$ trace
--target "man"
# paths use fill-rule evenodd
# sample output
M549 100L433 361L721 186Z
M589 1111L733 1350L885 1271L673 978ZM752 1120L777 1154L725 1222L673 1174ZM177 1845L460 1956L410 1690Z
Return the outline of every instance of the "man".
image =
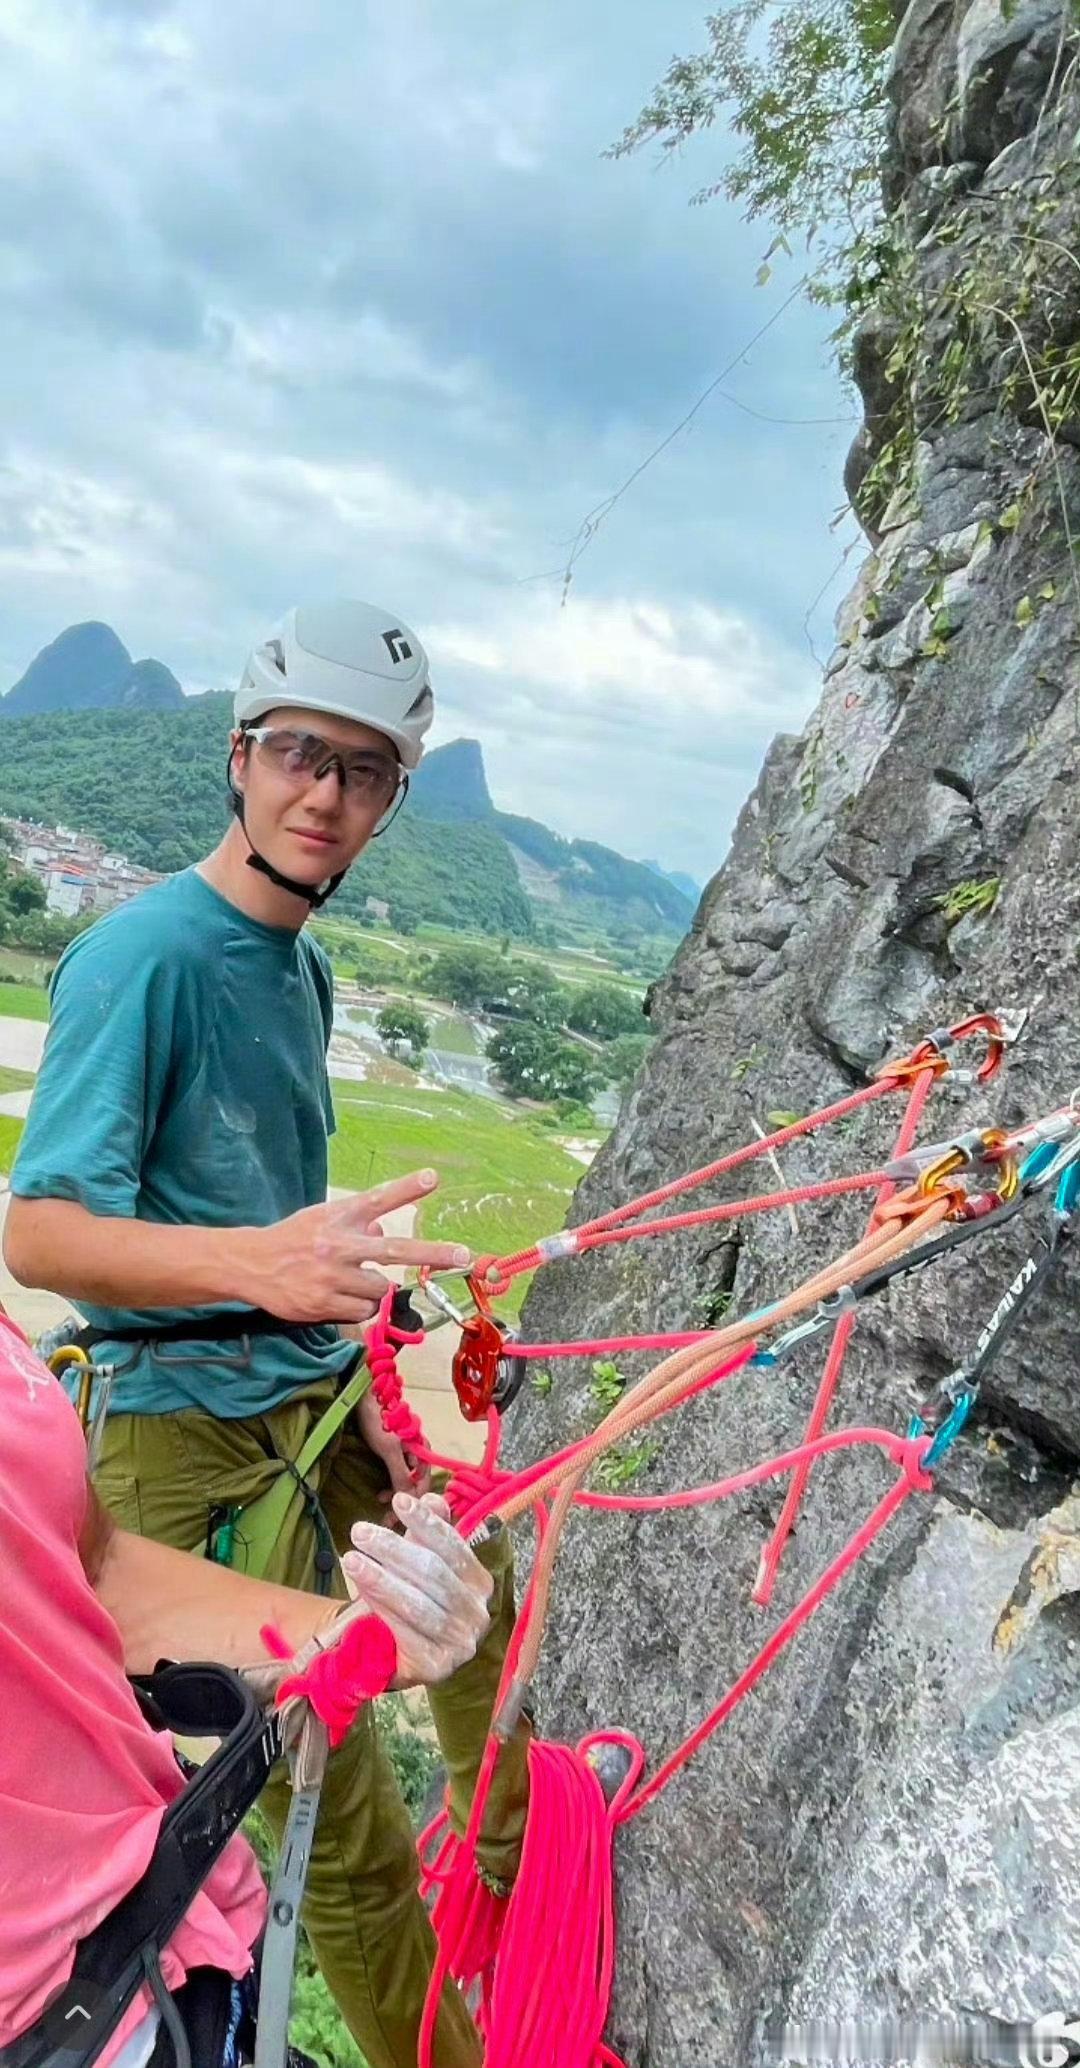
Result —
M384 1236L377 1214L424 1198L437 1180L426 1171L351 1200L326 1204L327 1134L333 1123L325 1058L333 1014L330 964L303 926L400 803L434 713L426 657L417 637L391 615L359 602L296 609L250 656L237 696L228 774L236 818L211 856L109 914L70 947L57 970L47 1045L13 1179L4 1250L15 1277L73 1298L102 1337L96 1356L117 1366L96 1483L119 1523L189 1552L228 1545L243 1564L246 1514L284 1478L303 1480L261 1571L266 1579L308 1589L319 1572L341 1591L326 1534L340 1550L356 1517L383 1518L392 1487L423 1490L368 1395L302 1476L295 1465L357 1354L332 1325L370 1320L392 1271L411 1265L461 1269L469 1257L458 1245ZM434 1942L416 1891L416 1864L405 1806L369 1721L361 1721L329 1766L304 1918L325 1976L371 2068L412 2068ZM432 1702L459 1823L466 1813L514 1608L506 1537L484 1552L495 1581L489 1638ZM500 1785L480 1851L481 1870L504 1886L515 1871L525 1816L527 1725L500 1762ZM460 2000L444 2013L439 2068L474 2068L480 2047ZM279 1834L288 1804L284 1777L264 1803Z
M75 1414L59 1386L0 1308L0 1563L6 1579L0 1601L0 1675L5 1705L0 1774L0 2049L31 2031L71 1976L77 1947L113 1914L143 1873L158 1839L164 1811L183 1787L167 1738L149 1728L124 1673L150 1673L159 1657L247 1666L264 1658L259 1629L272 1622L293 1651L332 1641L341 1604L234 1573L117 1529L85 1482L85 1445ZM343 1562L365 1611L376 1610L391 1627L397 1647L397 1685L440 1678L471 1657L484 1630L492 1580L450 1526L438 1497L395 1496L406 1536L360 1524ZM254 1859L239 1839L232 1839L163 1948L162 1980L186 2020L192 1990L228 2006L230 1982L247 1976L267 1904ZM158 2013L144 1988L101 2055L104 2068L120 2047L131 2068L151 2055ZM124 1965L120 1964L101 1980L115 1985ZM197 2068L218 2068L196 2049Z

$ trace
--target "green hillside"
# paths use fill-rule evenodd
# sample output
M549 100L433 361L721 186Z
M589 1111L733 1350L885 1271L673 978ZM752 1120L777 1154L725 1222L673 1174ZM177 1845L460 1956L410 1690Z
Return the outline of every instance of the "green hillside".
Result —
M540 918L558 930L559 924L672 939L684 932L693 913L688 901L664 878L594 842L566 839L533 821L496 811L488 792L480 744L462 740L434 750L423 762L406 805L390 828L355 864L337 898L337 910L360 915L369 896L384 899L400 928L425 923L523 938L533 936ZM86 708L7 718L1 731L0 814L23 816L89 833L143 866L169 873L192 863L216 844L229 816L225 776L232 702L227 693L187 698L179 709ZM517 858L536 865L534 880Z
M563 904L603 924L616 909L622 919L646 931L683 934L693 915L693 904L667 878L656 874L647 864L631 861L599 843L580 839L569 840L531 819L497 811L492 822L508 842L547 872L552 880L547 887L554 903Z
M224 693L192 698L178 712L81 711L9 720L3 730L4 753L0 776L0 813L27 816L88 832L145 867L170 872L194 862L217 842L229 818L225 774L232 699ZM405 809L389 830L355 865L336 902L339 911L361 912L368 894L388 900L398 920L417 920L526 937L533 932L532 912L505 844L492 828L469 823L440 825L438 832Z

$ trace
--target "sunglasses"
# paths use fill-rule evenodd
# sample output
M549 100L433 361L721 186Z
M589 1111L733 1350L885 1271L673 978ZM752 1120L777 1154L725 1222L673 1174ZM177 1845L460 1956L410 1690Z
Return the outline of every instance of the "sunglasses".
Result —
M397 759L368 749L344 749L316 734L276 727L264 726L245 728L243 738L255 744L261 761L277 774L299 787L320 779L333 768L346 795L356 802L371 804L385 810L393 800L402 784L404 774Z

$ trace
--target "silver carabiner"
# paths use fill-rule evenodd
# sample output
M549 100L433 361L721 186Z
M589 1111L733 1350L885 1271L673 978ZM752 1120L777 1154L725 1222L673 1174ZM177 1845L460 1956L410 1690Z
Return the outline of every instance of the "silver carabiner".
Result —
M467 1317L433 1279L427 1279L421 1285L411 1288L412 1292L422 1294L443 1317L443 1322L449 1321L464 1327Z

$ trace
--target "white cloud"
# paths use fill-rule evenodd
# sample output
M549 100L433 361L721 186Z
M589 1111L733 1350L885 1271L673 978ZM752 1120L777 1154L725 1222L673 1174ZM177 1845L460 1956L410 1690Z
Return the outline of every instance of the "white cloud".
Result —
M703 872L715 864L770 733L798 724L814 693L798 620L836 554L827 532L844 443L710 406L611 513L559 610L560 583L527 579L564 561L577 523L651 450L762 315L750 292L758 240L723 213L685 208L698 176L598 158L676 47L693 48L700 0L626 0L617 22L575 0L462 0L451 10L431 0L312 0L305 12L230 0L0 0L0 369L15 445L0 460L0 690L68 621L103 616L135 651L158 653L189 686L232 682L253 636L301 596L352 590L399 610L433 647L443 739L463 729L482 737L498 801L563 829ZM829 413L812 320L788 316L739 376L740 395L789 416Z
M804 703L805 686L792 671L790 656L781 656L747 620L700 603L681 608L652 598L572 599L563 609L547 598L502 603L498 626L431 625L428 634L432 654L526 686L595 731L638 729L649 736L684 736L705 758L722 751L723 728L757 722L764 708L790 717Z
M139 555L142 550L159 555L171 529L169 514L148 500L72 470L51 469L32 458L15 455L0 468L0 572L19 578L57 577L98 584L115 594L140 576Z
M545 81L535 78L516 79L502 78L485 91L471 91L459 97L433 96L427 107L427 123L433 135L467 153L477 142L499 168L528 175L539 171L543 162L543 138L550 133L550 98Z
M463 359L443 365L428 354L418 336L406 326L394 324L373 307L352 318L336 319L325 312L268 312L252 318L213 304L207 308L204 328L210 346L243 375L297 389L315 390L327 385L354 387L364 382L431 391L434 395L464 401L482 392L482 376L476 364Z
M735 814L772 735L801 726L815 694L814 670L741 617L692 601L678 606L649 597L571 600L563 610L548 598L525 595L520 601L496 594L486 623L437 623L426 628L438 693L440 739L457 731L477 732L484 742L493 792L500 807L544 820L563 834L597 838L636 857L660 849L660 859L705 878L720 865Z

